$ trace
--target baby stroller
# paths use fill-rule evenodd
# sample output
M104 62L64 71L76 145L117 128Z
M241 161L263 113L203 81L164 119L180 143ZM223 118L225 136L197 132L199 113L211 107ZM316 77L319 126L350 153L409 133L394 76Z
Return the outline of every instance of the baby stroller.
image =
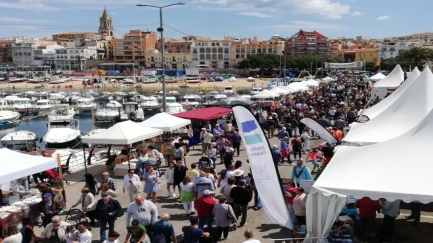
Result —
M70 208L66 215L65 222L66 222L72 225L76 225L80 222L84 221L88 224L85 225L89 225L89 220L87 220L85 212L82 211L82 210L75 208ZM90 228L89 226L89 230L91 230Z
M161 164L161 160L160 158L156 158L152 157L153 158L148 158L148 159L145 164L145 167L152 166L154 169L155 170L159 171L159 168Z
M204 156L200 158L198 164L197 162L199 170L203 170L206 167L212 167L212 163L211 159L205 156Z
M41 180L43 181L47 180L48 184L53 184L54 181L62 179L60 176L60 175L57 170L53 169L49 169L41 173L40 176ZM68 184L70 183L68 182L63 175L63 180ZM63 165L62 167L62 171L64 171Z

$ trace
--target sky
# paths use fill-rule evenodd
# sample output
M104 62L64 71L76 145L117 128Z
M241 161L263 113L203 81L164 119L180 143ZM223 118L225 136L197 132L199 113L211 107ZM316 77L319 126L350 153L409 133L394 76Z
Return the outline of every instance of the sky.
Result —
M163 9L164 37L179 38L186 35L193 35L208 38L221 39L227 36L238 38L258 37L265 40L277 34L283 37L290 37L301 29L308 31L315 30L330 38L344 37L353 38L360 36L371 38L381 38L406 35L431 31L430 24L433 18L430 12L433 6L433 1L417 0L408 1L398 0L184 0L185 6L174 6ZM0 38L10 38L17 36L45 37L50 38L52 34L67 32L78 32L83 31L98 32L99 20L105 6L112 18L115 31L115 36L119 38L132 29L138 29L155 31L159 24L159 12L157 8L143 7L136 7L136 4L151 4L161 6L176 3L176 0L0 0Z

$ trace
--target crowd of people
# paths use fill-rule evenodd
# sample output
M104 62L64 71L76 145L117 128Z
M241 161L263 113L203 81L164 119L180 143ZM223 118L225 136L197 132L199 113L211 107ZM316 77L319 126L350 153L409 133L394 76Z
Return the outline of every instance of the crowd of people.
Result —
M121 191L129 198L130 205L121 205L116 197L120 194L115 181L108 172L103 172L100 180L96 180L92 174L85 174L86 180L81 193L73 207L79 206L89 219L89 222L80 222L75 228L58 218L60 208L53 199L53 194L47 191L43 191L43 200L38 208L45 228L41 237L54 242L79 242L88 243L94 233L86 229L99 223L99 238L102 243L117 243L121 236L116 230L116 221L124 215L128 233L124 237L124 242L138 243L143 242L146 236L154 242L177 242L176 233L170 221L170 215L166 213L159 213L157 206L157 195L160 191L161 180L165 180L167 185L167 198L177 199L182 203L185 215L189 218L189 224L181 228L185 243L198 242L204 238L212 239L216 242L227 239L231 231L247 226L248 212L248 205L252 200L256 209L262 208L260 197L255 187L253 174L244 172L241 160L235 161L235 157L239 157L242 141L234 116L228 115L226 123L213 125L209 122L204 123L200 135L202 160L197 163L187 163L186 157L189 151L186 142L181 139L177 141L165 140L158 149L151 145L136 150L137 168L129 170L123 179ZM342 82L336 82L321 86L312 92L296 94L264 106L251 110L269 138L278 137L280 144L271 145L273 161L278 166L287 163L293 166L291 177L292 181L285 191L286 204L293 223L299 225L306 225L306 201L307 195L300 185L301 180L312 180L312 175L326 168L333 155L334 147L327 142L313 149L309 141L318 135L301 122L301 118L311 118L328 130L339 143L343 139L345 126L355 121L359 111L367 104L370 90L366 84L353 78ZM244 233L245 242L257 243L252 230L247 229ZM167 167L163 175L154 165L154 160L164 160ZM369 209L386 207L384 203L369 203ZM216 170L216 164L224 164L225 168L220 171ZM23 243L30 243L29 239L28 235L23 237ZM305 164L309 162L313 164L312 170ZM359 207L365 208L360 200ZM386 204L392 211L393 206ZM318 162L323 162L321 167Z

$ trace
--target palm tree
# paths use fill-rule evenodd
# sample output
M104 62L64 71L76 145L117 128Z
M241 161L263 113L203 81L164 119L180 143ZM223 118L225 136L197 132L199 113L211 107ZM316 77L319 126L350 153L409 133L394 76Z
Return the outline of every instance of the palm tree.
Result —
M426 47L412 47L412 48L401 50L397 59L401 62L412 65L413 64L420 68L427 62L433 60L433 50L425 48Z
M78 71L81 71L81 64L82 56L78 55L76 56L75 57L78 62Z

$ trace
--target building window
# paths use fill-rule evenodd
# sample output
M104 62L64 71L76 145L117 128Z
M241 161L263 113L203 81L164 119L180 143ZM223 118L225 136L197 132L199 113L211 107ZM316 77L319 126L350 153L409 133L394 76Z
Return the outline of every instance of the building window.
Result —
M206 48L206 53L210 53L211 51L211 49L210 48Z
M212 53L216 53L217 51L217 49L216 48L212 48ZM213 44L215 44L214 42Z
M217 59L217 54L212 54L212 59L215 60Z
M201 60L205 59L205 55L204 54L200 54L200 60Z
M206 54L206 59L209 60L211 59L211 54Z
M204 53L204 51L205 53L204 48L200 48L200 53Z

